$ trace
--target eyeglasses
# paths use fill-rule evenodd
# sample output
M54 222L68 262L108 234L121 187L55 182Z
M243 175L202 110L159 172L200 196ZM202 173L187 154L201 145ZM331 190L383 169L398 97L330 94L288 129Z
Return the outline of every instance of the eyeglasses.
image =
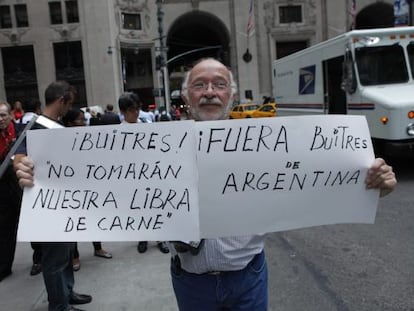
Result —
M226 90L229 86L228 82L222 81L209 82L207 83L203 82L199 81L201 82L196 82L190 85L190 88L196 91L203 91L208 90L210 84L213 90L221 91Z

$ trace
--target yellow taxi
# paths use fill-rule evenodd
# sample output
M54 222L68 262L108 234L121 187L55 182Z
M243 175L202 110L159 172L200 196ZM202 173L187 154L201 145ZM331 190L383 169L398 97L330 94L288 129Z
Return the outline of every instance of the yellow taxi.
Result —
M252 103L248 103L246 104L240 104L235 106L230 110L229 117L231 119L251 118L254 111L260 106L257 104Z
M276 110L276 103L267 103L262 105L253 112L252 115L253 118L268 117L274 117L277 115Z

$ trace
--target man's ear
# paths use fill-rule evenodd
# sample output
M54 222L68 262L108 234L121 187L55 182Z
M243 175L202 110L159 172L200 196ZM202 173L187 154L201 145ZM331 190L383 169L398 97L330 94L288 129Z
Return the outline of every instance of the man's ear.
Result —
M232 93L229 101L232 105L238 98L238 96L236 92L235 93L233 89L232 88Z
M180 93L181 98L187 106L188 105L189 105L188 95L188 91L181 91L181 95Z

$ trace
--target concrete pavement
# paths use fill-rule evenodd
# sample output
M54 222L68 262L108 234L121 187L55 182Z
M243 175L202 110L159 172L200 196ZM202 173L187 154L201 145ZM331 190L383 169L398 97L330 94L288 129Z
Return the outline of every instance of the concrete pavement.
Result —
M99 258L94 256L92 243L78 243L81 263L81 269L75 273L75 288L77 292L90 294L94 297L92 303L77 307L89 311L114 311L147 310L174 311L178 310L175 300L169 274L169 263L170 255L161 253L154 242L150 242L147 252L143 254L139 254L136 249L137 242L104 242L103 247L114 255L112 259ZM0 310L15 311L47 311L47 296L41 274L34 276L29 276L32 260L32 251L29 243L18 242L12 275L0 282Z
M348 224L325 226L269 234L266 247L269 273L269 311L414 311L414 228L413 224L414 214L413 196L414 178L414 169L411 162L398 171L399 184L394 193L380 200L375 225ZM94 258L92 243L78 243L81 257L81 270L75 273L76 283L75 290L93 295L92 303L80 307L85 310L148 311L178 310L170 281L169 268L169 254L161 254L154 243L150 243L147 253L139 254L136 250L137 242L105 242L102 246L113 254L113 259ZM13 275L0 282L0 311L47 311L47 306L45 290L41 274L31 278L30 273L32 251L29 243L18 243L13 271Z

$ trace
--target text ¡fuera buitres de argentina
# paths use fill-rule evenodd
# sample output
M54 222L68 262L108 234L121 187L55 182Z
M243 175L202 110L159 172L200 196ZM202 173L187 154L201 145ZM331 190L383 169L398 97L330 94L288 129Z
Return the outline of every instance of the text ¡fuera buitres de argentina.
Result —
M299 173L291 170L278 172L271 171L236 173L232 172L226 176L221 193L236 192L274 190L272 191L289 190L302 190L307 186L314 187L330 187L357 184L361 173L359 169L345 171L317 170ZM288 134L286 129L283 125L278 130L274 131L272 127L263 125L259 127L254 126L240 127L238 129L228 128L221 128L211 129L207 139L207 143L204 150L208 154L214 146L221 145L223 152L229 152L238 151L249 152L260 151L261 149L277 151L278 147L281 146L280 151L287 153L289 152L288 143ZM319 151L342 150L354 151L368 148L368 143L366 139L352 135L349 131L349 127L345 126L339 126L327 131L320 126L315 126L309 151ZM286 168L295 170L300 168L300 162L293 162L296 164L291 165L292 162L287 162ZM199 151L201 148L201 138L199 141ZM203 133L199 132L200 137L203 137Z

